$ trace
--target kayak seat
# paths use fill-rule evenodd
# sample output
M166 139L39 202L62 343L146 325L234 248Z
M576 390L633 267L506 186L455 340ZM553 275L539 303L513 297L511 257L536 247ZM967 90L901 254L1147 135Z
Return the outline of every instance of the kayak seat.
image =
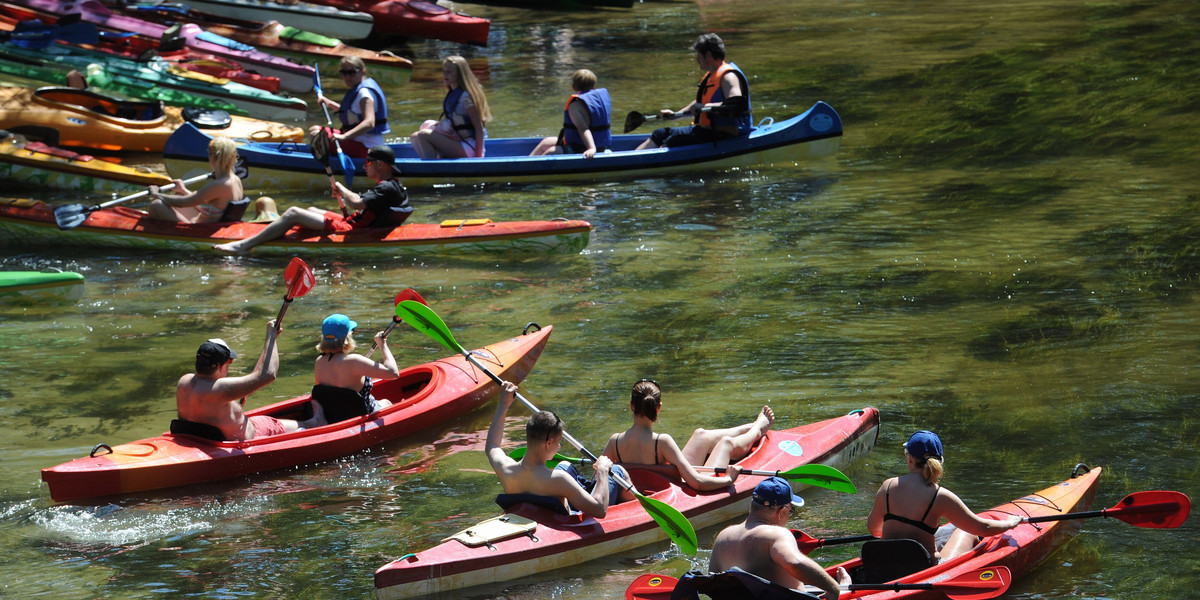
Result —
M862 564L861 575L864 583L872 584L889 582L928 568L933 564L931 556L925 546L915 540L909 539L889 539L887 540L872 540L864 543L861 550Z
M225 437L219 428L211 425L180 419L172 419L170 426L170 432L173 434L184 434L219 442L225 441Z
M671 595L671 600L687 600L698 599L701 593L714 600L739 600L751 598L761 600L817 600L816 596L779 585L757 575L749 573L734 566L728 571L710 574L694 571L689 572L679 579Z
M496 497L495 502L503 509L507 511L517 504L522 503L526 503L545 508L559 514L566 516L571 516L581 513L578 511L568 511L561 499L555 497L524 493L515 494L503 493Z
M311 396L312 400L320 403L328 423L335 423L363 416L370 413L370 409L361 395L355 390L321 384L313 385Z

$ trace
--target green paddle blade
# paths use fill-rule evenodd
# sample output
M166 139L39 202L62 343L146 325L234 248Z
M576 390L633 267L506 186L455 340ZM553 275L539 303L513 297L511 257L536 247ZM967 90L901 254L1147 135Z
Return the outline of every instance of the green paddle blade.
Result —
M566 461L575 464L591 464L592 461L585 458L571 457L556 453L546 464L553 469L553 466L559 462ZM509 452L508 456L513 459L519 461L523 458L527 451L527 447L518 447Z
M686 555L696 555L698 548L698 540L694 528L686 518L678 510L663 502L646 496L638 492L635 492L636 497L646 511L661 528L666 532L668 536L680 549Z
M808 464L799 466L787 471L779 473L779 476L789 481L851 494L855 494L857 489L847 476L835 468L826 465L816 464Z
M453 351L466 355L467 351L457 343L442 319L429 307L415 300L402 300L395 308L396 316L421 332L442 344Z

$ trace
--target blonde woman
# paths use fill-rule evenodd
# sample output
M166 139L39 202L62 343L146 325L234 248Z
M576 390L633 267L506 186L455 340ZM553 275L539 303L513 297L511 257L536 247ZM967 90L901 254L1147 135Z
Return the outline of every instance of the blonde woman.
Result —
M209 162L213 171L211 179L195 192L190 191L181 179L175 179L173 193L163 194L157 185L148 186L149 196L153 199L148 209L150 216L157 220L185 223L210 223L222 221L240 221L248 205L249 200L244 198L242 182L234 173L237 156L236 144L228 137L214 137L209 145Z
M981 536L990 536L1004 532L1020 524L1020 516L1014 516L1002 521L980 518L966 506L958 496L938 483L943 473L943 445L937 434L927 430L920 430L915 432L905 444L904 448L908 472L900 476L887 479L878 490L868 522L868 531L880 539L913 539L925 546L933 564L949 559L976 544ZM944 518L957 528L940 552L934 545L939 522Z
M449 56L443 63L443 79L448 91L443 101L443 111L440 120L429 120L424 122L419 131L413 133L411 139L415 152L423 159L448 158L483 157L486 134L486 123L491 120L490 109L481 85L470 69L466 59L460 56Z
M351 335L358 325L345 314L335 313L327 317L322 323L322 338L316 349L322 354L315 360L314 375L316 384L312 391L312 399L321 404L326 422L332 423L372 413L392 405L389 400L375 398L372 394L373 378L394 379L399 375L397 364L388 346L384 330L375 335L375 343L381 350L382 356L379 362L353 352L356 345Z

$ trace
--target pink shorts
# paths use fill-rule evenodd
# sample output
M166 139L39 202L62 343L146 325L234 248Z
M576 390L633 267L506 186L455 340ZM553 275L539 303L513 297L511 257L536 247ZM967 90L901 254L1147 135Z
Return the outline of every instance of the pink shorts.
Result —
M287 431L283 423L274 417L266 416L254 416L249 419L254 426L254 438L277 435L287 433Z

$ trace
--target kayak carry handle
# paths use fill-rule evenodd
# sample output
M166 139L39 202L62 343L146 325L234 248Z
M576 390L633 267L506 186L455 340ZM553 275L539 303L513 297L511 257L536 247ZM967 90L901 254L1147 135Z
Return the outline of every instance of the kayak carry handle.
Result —
M107 450L107 454L112 454L113 452L112 448L108 445L103 443L99 443L93 448L88 456L94 458L99 450L103 449Z

